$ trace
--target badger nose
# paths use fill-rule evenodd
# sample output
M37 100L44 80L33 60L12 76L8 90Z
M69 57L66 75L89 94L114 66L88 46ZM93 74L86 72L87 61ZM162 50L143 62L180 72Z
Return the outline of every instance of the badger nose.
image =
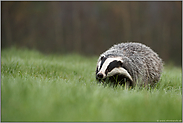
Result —
M98 73L97 76L98 78L102 79L103 78L103 74L102 73Z

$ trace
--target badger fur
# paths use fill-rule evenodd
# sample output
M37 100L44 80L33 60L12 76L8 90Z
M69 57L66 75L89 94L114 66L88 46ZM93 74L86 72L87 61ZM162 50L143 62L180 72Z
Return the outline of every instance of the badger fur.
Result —
M162 59L150 48L140 43L133 43L129 42L131 43L121 43L117 45L112 46L111 48L100 55L98 59L96 71L96 78L99 82L103 82L107 79L113 83L128 84L126 85L134 87L132 86L138 85L142 86L150 85L152 86L159 81L163 67Z

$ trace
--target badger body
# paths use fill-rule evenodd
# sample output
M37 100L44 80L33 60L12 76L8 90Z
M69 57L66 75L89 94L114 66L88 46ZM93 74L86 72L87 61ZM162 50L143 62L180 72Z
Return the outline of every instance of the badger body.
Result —
M126 84L130 86L134 86L137 84L141 86L143 85L145 86L150 84L152 86L159 81L163 67L163 64L161 58L150 48L140 43L120 43L120 44L112 46L111 48L100 55L98 59L96 71L96 78L99 82L103 81L104 83L106 79L114 83Z

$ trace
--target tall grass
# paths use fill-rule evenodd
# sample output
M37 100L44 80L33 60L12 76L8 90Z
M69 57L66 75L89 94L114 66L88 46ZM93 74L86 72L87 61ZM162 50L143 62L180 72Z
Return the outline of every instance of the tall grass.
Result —
M159 121L182 121L182 73L181 68L171 67L165 66L161 79L154 89L141 89L135 88L126 90L119 86L114 88L109 86L103 86L102 84L98 84L95 79L95 70L97 57L86 57L75 54L65 55L44 55L36 51L24 49L22 51L15 48L10 48L8 49L3 49L1 57L1 121L119 121L123 122L128 121L146 121L146 122L150 121L154 122Z

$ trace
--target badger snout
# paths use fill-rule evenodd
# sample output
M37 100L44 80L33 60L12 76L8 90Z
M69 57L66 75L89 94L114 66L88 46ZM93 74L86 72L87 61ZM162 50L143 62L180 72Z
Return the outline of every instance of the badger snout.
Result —
M98 73L97 76L97 78L102 79L103 79L104 75L102 73Z

